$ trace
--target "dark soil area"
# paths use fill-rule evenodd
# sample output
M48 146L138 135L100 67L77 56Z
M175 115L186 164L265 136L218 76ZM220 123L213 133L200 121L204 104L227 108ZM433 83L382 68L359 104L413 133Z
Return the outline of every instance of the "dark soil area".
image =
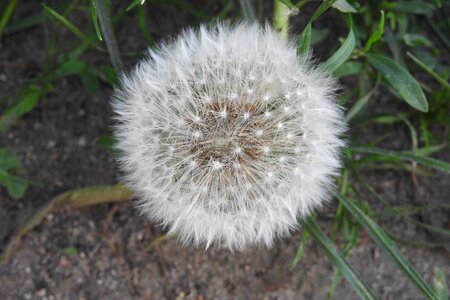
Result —
M299 243L299 232L294 232L292 238L280 241L271 249L252 248L242 254L185 247L172 238L165 238L161 229L139 216L129 202L78 209L62 209L48 215L40 226L25 237L13 259L7 264L0 267L0 299L311 299L324 299L333 274L332 265L315 244L309 241L305 254L300 263L291 271L291 265ZM0 188L0 251L7 244L16 228L31 218L36 211L57 195L67 190L89 186L112 184L118 181L118 172L112 155L98 144L98 136L110 133L111 115L109 100L112 89L104 82L100 93L93 96L86 92L79 77L72 76L54 82L54 91L41 100L33 111L21 118L7 131L0 135L0 148L9 147L22 157L26 176L32 183L23 199L13 200ZM43 70L45 58L45 34L42 25L30 29L3 35L0 46L0 95L10 98L18 92L19 88ZM366 172L366 178L387 201L397 205L415 205L434 202L448 203L450 193L449 176L437 173L431 178L419 177L417 186L409 173L382 170ZM349 254L349 261L382 299L423 299L416 290L366 235L362 234L358 246ZM194 24L199 21L169 5L148 5L148 26L156 40L174 34L187 24ZM447 247L423 248L401 243L401 249L428 282L432 283L433 267L439 266L450 280L450 261ZM422 229L396 218L388 217L381 219L384 227L409 242L443 242ZM123 52L142 51L145 47L132 15L125 18L117 29L119 44ZM390 136L383 145L387 148L404 149L410 147L407 129L400 126L390 130ZM423 221L442 226L449 226L448 212L440 211L422 215ZM99 66L109 64L107 55L91 50L81 58L90 64ZM335 291L333 299L359 299L343 279ZM60 28L56 46L67 49L75 42L72 33L64 28ZM38 2L18 6L11 22L41 8ZM379 136L384 129L372 126L359 135L363 141ZM380 103L396 101L379 94L375 108L383 107ZM72 21L81 27L90 20L81 17ZM138 57L127 57L126 64L129 68L137 61ZM318 218L322 228L332 228L325 218ZM366 193L367 200L376 208L381 206ZM404 109L403 103L395 103L390 109ZM443 153L441 158L450 162L449 154ZM325 45L318 45L318 54L325 49ZM220 9L211 4L210 10Z

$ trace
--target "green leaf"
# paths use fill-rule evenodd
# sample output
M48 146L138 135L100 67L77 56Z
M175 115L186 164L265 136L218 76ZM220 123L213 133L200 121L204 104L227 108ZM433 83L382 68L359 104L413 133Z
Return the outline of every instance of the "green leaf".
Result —
M24 194L27 189L28 185L26 181L20 177L9 174L5 171L4 170L0 170L0 185L2 185L6 188L8 193L12 198L17 199L21 198Z
M119 83L119 81L117 73L114 69L108 66L103 66L101 69L107 83L111 85L113 87L118 85Z
M41 96L42 95L40 90L32 87L30 87L21 98L18 103L12 106L7 109L2 117L4 118L13 117L19 117L27 113L33 109L36 105L38 101Z
M5 31L9 33L10 33L24 29L35 26L45 20L45 16L42 12L38 12L38 13L27 16L22 18L18 20L13 23L9 24L5 27Z
M298 38L298 44L297 53L300 55L305 55L309 51L311 39L311 23L308 23L307 25L300 36Z
M424 223L416 220L412 218L407 218L407 220L415 224L416 225L426 229L434 233L440 234L446 236L447 236L448 239L450 236L450 230L445 228L443 228L436 226Z
M70 247L66 247L61 250L65 253L65 254L69 256L73 256L77 254L78 251L77 248L76 248L72 246L68 246Z
M1 37L3 30L8 22L11 15L17 3L17 0L10 0L8 4L4 10L3 13L0 18L0 37Z
M139 5L143 5L145 2L145 0L133 0L126 9L127 12L134 8L135 6Z
M78 60L74 59L70 59L63 63L57 70L58 75L61 76L67 76L80 73L86 69L86 64Z
M138 6L136 13L137 23L140 30L149 47L154 47L155 43L152 36L150 30L149 32L149 27L146 23L146 19L145 12L142 6Z
M396 11L400 11L407 14L418 14L429 15L433 13L433 12L436 8L433 4L418 0L412 0L408 1L397 1L392 8L392 9Z
M291 269L293 269L300 261L305 251L306 240L307 240L309 236L308 231L304 230L303 229L301 236L301 240L294 259L291 265Z
M348 122L367 104L369 100L372 96L374 92L374 90L372 90L357 100L354 104L348 111L345 116L345 120Z
M100 90L100 83L98 79L95 75L88 71L84 72L82 72L80 76L83 84L85 88L89 93L94 94L98 93Z
M340 78L342 77L356 75L361 73L363 69L364 68L362 63L357 61L346 61L333 72L333 74L336 78Z
M418 110L424 112L428 112L428 104L424 93L418 82L414 78L406 69L390 58L380 54L373 54L367 53L366 56L370 64L381 73L388 82L410 106Z
M302 221L302 225L305 230L311 235L320 247L325 253L329 258L333 264L341 273L348 282L353 289L357 292L361 299L377 299L363 281L361 281L360 277L352 268L340 252L336 248L335 244L328 238L316 224L312 219L307 219Z
M325 0L318 8L314 13L309 22L310 23L312 23L314 21L327 10L337 1L335 0Z
M420 67L426 72L443 86L447 88L448 89L450 89L450 84L443 78L429 67L430 65L422 61L417 57L412 54L413 53L407 52L408 57L409 57Z
M403 35L403 40L407 46L413 47L420 46L424 46L431 47L433 46L429 39L426 37L420 34L412 33L407 33Z
M391 157L403 160L407 160L414 161L425 166L439 170L450 174L450 163L445 162L440 160L428 157L422 156L409 152L405 151L401 152L397 151L379 148L363 146L353 146L349 148L352 152L358 152L362 153L382 155L387 157Z
M354 7L345 0L337 0L332 6L340 11L344 13L356 13L357 11Z
M67 28L79 38L87 44L92 46L96 46L92 39L88 36L86 35L65 17L43 3L44 11L67 27Z
M101 42L102 40L102 36L98 21L98 16L97 9L96 0L91 0L91 17L93 22L97 37ZM100 0L102 1L104 0Z
M369 38L364 47L364 49L367 53L370 50L371 46L381 38L383 34L384 30L385 16L384 11L380 11L381 15L377 28L378 29L374 32L372 34Z
M0 170L4 170L6 171L12 169L17 169L21 167L21 159L16 153L9 149L1 148L0 149Z
M449 291L444 273L443 272L440 268L436 267L435 266L433 270L434 272L433 283L433 287L438 296L438 300L448 300L449 298Z
M393 261L402 272L420 291L427 299L433 299L438 300L437 296L406 258L402 255L399 249L395 245L395 244L381 228L370 218L366 214L350 201L340 194L336 195L339 200L360 224L364 227L367 232L376 243Z
M297 51L299 55L303 55L307 53L309 50L311 44L311 40L312 22L315 20L337 1L335 0L326 0L319 6L310 19L304 30L300 36L299 37L297 43ZM285 5L289 6L288 4Z
M99 137L98 135L97 141L100 146L105 149L109 152L114 153L117 151L117 148L115 148L117 141L114 136L110 135L100 135Z
M297 9L297 7L289 0L278 0L287 6L291 9Z
M393 124L402 120L401 119L398 115L376 115L366 120L366 121L380 124L389 125Z
M414 153L417 155L423 156L427 156L440 151L446 148L448 146L445 144L439 144L441 145L427 146L421 148L417 148Z
M333 72L335 70L340 66L349 58L353 51L356 45L356 39L353 30L352 26L350 26L350 30L347 37L341 46L328 60L321 64L321 68L329 72Z

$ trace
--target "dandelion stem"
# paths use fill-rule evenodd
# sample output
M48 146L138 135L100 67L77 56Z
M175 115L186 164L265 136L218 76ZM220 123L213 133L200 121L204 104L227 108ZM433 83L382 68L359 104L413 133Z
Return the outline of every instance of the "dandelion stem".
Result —
M274 4L273 25L274 27L279 34L281 38L286 39L288 34L289 24L290 10L288 6L281 1L279 0L274 0Z
M98 17L103 36L106 43L112 64L117 73L121 73L123 69L123 64L121 58L120 53L114 33L112 25L110 12L108 0L95 0L95 3L97 10Z

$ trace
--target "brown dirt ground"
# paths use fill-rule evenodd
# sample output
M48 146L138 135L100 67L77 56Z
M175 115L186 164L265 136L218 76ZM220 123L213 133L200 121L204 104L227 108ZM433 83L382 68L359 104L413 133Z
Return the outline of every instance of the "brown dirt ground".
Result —
M24 239L12 261L0 268L0 299L324 299L333 273L332 264L310 240L302 261L291 271L290 266L299 242L299 232L294 232L291 239L281 240L271 249L250 249L242 254L184 247L171 238L150 244L163 235L161 229L139 216L129 203L122 203L75 210L60 210L47 216L42 224ZM0 195L0 250L8 242L14 229L32 216L35 211L56 195L70 189L117 182L117 171L112 156L98 145L97 136L109 133L110 115L108 98L112 90L104 84L100 93L94 96L87 94L78 77L68 77L54 83L55 90L42 100L33 111L22 118L0 138L0 147L11 147L22 157L27 178L34 182L22 200L11 200L2 189ZM0 46L0 95L13 96L20 86L38 74L42 70L45 57L44 29L40 26L4 36ZM386 258L366 235L362 234L358 246L349 254L349 260L364 279L382 299L422 299L414 288ZM419 178L419 186L415 187L409 174L391 171L372 171L365 174L372 185L394 204L415 204L431 201L448 202L449 188L449 177L439 174L434 178ZM450 279L450 259L446 248L427 249L401 244L401 251L410 259L427 281L431 284L433 266L439 266ZM198 21L169 6L149 6L149 26L156 39L175 33L184 26ZM420 229L395 218L386 218L382 223L384 227L410 241L434 241L432 236ZM138 51L145 48L134 26L121 25L118 31L121 50ZM408 147L408 134L405 128L392 128L392 138L384 146L401 149ZM343 280L336 290L333 299L357 299L357 296ZM109 63L105 55L92 51L82 56L85 61L97 66ZM68 49L74 41L71 33L61 28L56 45ZM38 2L18 7L13 21L39 9ZM368 140L386 130L375 126L360 135ZM437 214L424 215L424 219L438 219L448 223L448 212L441 211ZM323 228L331 228L325 211L319 221ZM62 250L67 247L76 247L76 253L69 255ZM72 20L80 26L90 20L81 18ZM378 104L393 100L379 95ZM138 58L127 58L126 65L131 66ZM406 109L403 104L397 103L393 109ZM375 201L367 197L374 207L380 207ZM125 21L134 24L133 17L127 17ZM331 204L327 212L334 210Z

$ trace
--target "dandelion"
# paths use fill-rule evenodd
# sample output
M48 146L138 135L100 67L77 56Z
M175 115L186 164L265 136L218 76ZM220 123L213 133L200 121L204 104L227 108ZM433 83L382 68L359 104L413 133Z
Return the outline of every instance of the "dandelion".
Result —
M188 29L172 42L161 46L159 50L151 50L148 56L129 75L122 78L121 88L116 91L113 102L117 122L115 132L121 152L120 161L128 186L137 193L139 211L178 235L182 242L241 250L252 244L263 244L270 246L277 237L285 236L298 225L298 218L304 218L327 201L333 188L333 176L337 174L340 166L339 151L344 144L340 138L345 128L340 107L335 102L334 81L312 66L307 57L298 57L294 45L279 38L272 28L243 24L233 25L217 24L209 27L202 26L197 30Z

